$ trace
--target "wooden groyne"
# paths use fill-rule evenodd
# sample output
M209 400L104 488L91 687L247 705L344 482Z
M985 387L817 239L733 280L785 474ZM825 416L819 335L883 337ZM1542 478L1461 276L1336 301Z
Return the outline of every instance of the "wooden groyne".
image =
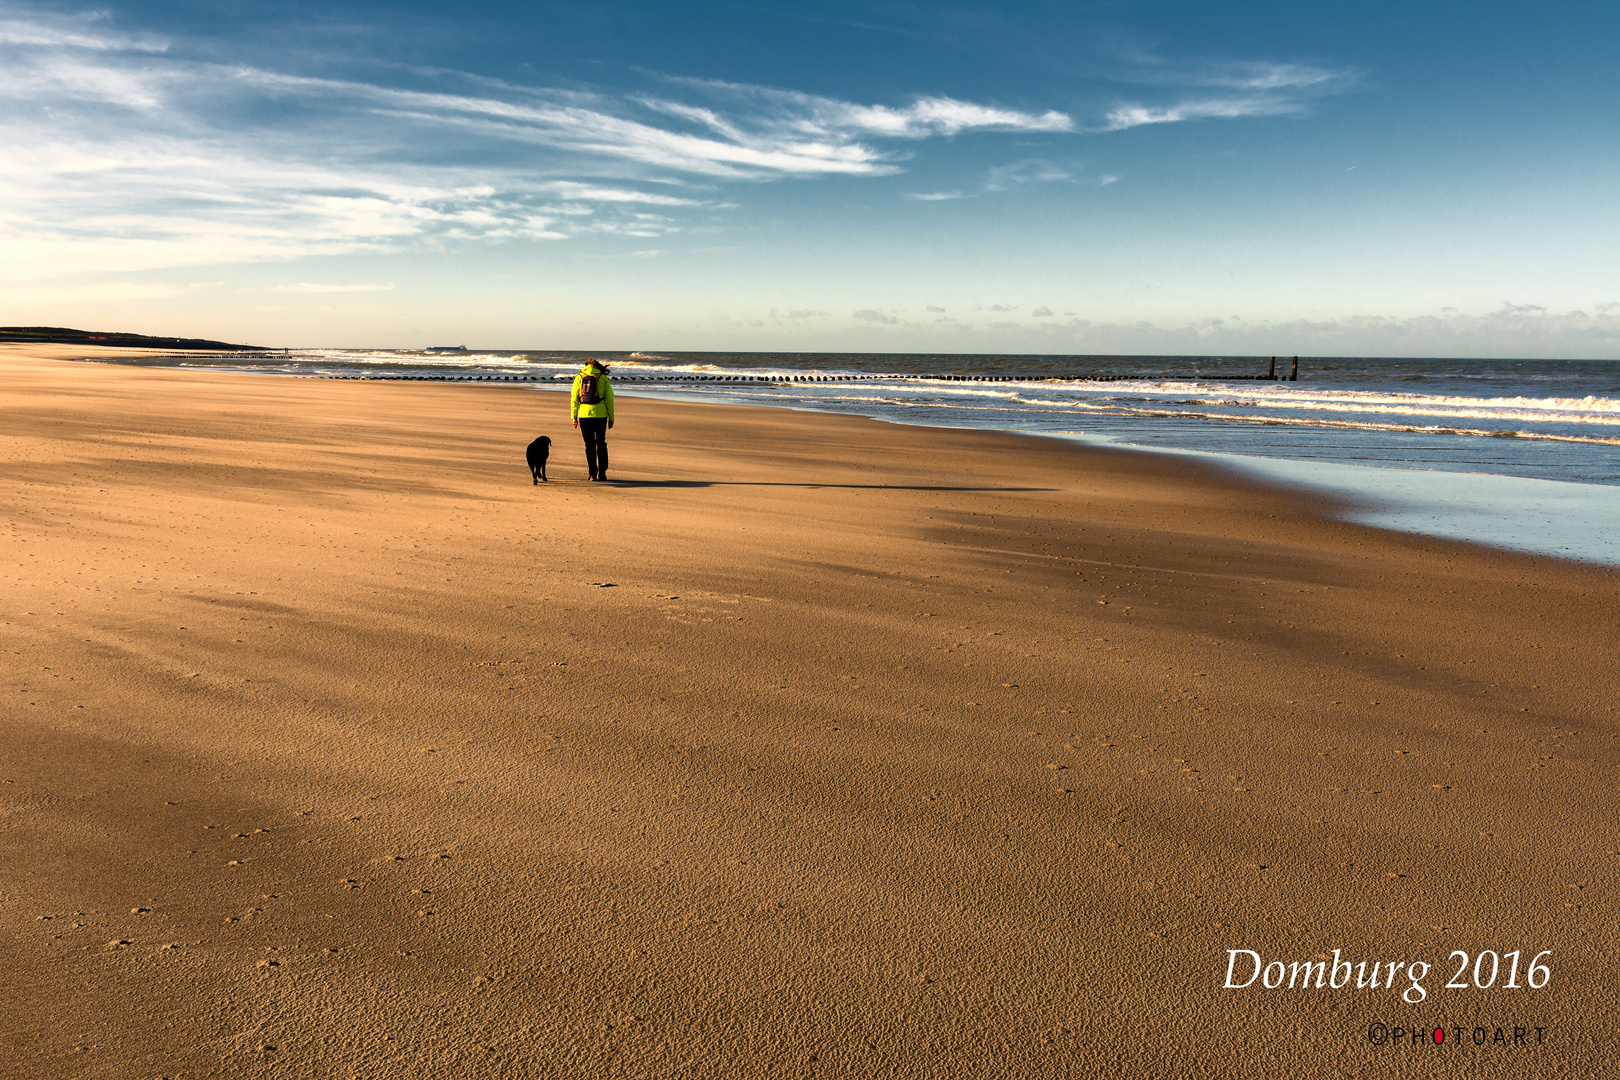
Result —
M857 373L796 376L692 373L657 375L614 373L611 378L614 385L769 385L850 384L866 382L1081 383L1127 381L1162 381L1176 378L1221 382L1241 381L1298 381L1298 357L1294 357L1291 375L1281 380L1276 376L1273 356L1270 373L1249 375L1096 374L1086 375L971 375L915 373ZM574 375L567 373L521 374L471 373L332 373L320 374L321 378L400 381L542 383L571 384Z

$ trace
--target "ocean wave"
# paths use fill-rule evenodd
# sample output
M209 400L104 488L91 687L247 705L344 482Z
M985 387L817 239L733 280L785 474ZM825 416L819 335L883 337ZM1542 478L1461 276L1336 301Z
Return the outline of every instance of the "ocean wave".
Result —
M1329 391L1272 393L1245 389L1229 391L1232 397L1242 403L1281 407L1360 407L1367 408L1390 407L1416 409L1451 408L1482 410L1514 410L1525 412L1595 413L1620 415L1620 400L1600 396L1534 398L1522 396L1500 397L1480 397L1449 395L1395 394L1372 391Z
M1188 402L1196 405L1288 410L1379 415L1431 416L1441 418L1495 420L1507 422L1583 424L1620 427L1620 411L1607 410L1600 412L1556 411L1552 408L1496 407L1458 407L1431 403L1395 405L1382 405L1369 402L1214 400Z
M1620 426L1620 416L1516 410L1447 409L1318 402L1258 402L1236 398L1194 398L1175 403L1193 408L1166 408L1140 394L1114 395L1112 399L1029 396L1011 388L930 387L928 393L912 392L912 385L883 387L894 392L880 397L869 393L850 395L804 388L770 391L742 387L670 388L675 393L716 394L775 400L801 400L807 402L881 402L904 408L947 408L1013 412L1073 413L1108 413L1163 417L1178 417L1337 426L1345 422L1343 415L1404 416L1499 421L1504 423ZM1263 414L1246 416L1208 411L1217 408L1271 409L1338 414L1334 416L1305 417ZM1368 430L1381 429L1367 420Z
M827 394L808 398L802 394L716 388L696 396L723 396L736 399L799 403L805 405L880 405L909 410L942 410L1004 414L1052 417L1081 415L1207 421L1258 426L1283 426L1376 432L1393 432L1485 438L1509 438L1620 447L1620 437L1586 436L1534 430L1474 428L1446 425L1407 424L1322 418L1238 415L1227 413L1152 408L1136 405L1109 405L1093 403L1070 403L966 404L864 394Z
M1082 411L1092 414L1176 420L1198 420L1259 426L1284 426L1326 428L1345 430L1440 434L1492 438L1510 438L1599 445L1620 446L1620 437L1587 436L1528 430L1469 428L1446 425L1424 425L1298 417L1248 416L1225 413L1172 410L1120 405L1107 406L1087 403ZM931 403L927 407L938 409L955 409L994 412L1063 414L1074 415L1077 410L1060 408L1031 408L943 403Z
M792 402L814 405L885 406L903 411L922 410L944 410L956 412L1010 414L1009 420L1019 416L1076 417L1080 415L1205 421L1258 426L1282 426L1375 432L1393 432L1485 438L1511 438L1620 447L1620 437L1590 436L1514 428L1478 428L1450 425L1361 421L1324 417L1262 416L1182 409L1161 409L1139 404L1051 401L1008 401L1000 404L927 401L912 397L869 394L820 394L810 397L799 393L715 388L695 396L723 396L750 400Z
M1531 399L1523 397L1481 398L1446 396L1396 395L1345 392L1330 394L1300 395L1236 395L1183 397L1174 404L1206 408L1228 408L1390 416L1429 416L1443 419L1500 421L1510 423L1620 426L1620 401L1600 397ZM921 400L923 396L1019 403L1041 408L1086 410L1114 407L1127 403L1148 407L1160 402L1159 392L1185 394L1194 387L1183 384L1168 387L1134 385L1071 395L1070 387L1038 382L1000 383L989 386L922 380L888 383L896 392L907 392ZM1035 397L1030 391L1045 391Z
M1178 395L1206 401L1213 392L1228 398L1220 404L1286 407L1363 408L1390 407L1413 409L1459 409L1620 415L1620 399L1595 395L1537 398L1524 396L1486 397L1394 393L1383 391L1297 389L1287 383L1288 389L1274 389L1270 386L1234 386L1218 380L1201 381L1136 379L1115 381L1078 379L1009 380L997 382L998 390L976 390L970 385L925 378L915 383L955 393L1003 393L1013 389L1042 389L1093 396L1141 396Z

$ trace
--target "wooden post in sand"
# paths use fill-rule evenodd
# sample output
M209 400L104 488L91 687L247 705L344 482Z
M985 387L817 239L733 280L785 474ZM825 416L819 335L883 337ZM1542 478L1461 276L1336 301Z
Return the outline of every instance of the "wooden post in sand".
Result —
M1268 379L1276 380L1276 373L1275 356L1270 357L1270 369L1268 373Z
M1293 358L1291 373L1288 381L1297 381L1298 375L1298 370L1299 358L1296 354Z

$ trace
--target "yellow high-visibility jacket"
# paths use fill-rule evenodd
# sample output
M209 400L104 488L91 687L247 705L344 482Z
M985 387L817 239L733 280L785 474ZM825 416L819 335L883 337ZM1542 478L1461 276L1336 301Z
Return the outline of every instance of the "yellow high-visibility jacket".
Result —
M598 365L593 363L586 365L573 381L570 400L570 415L571 421L583 418L594 418L605 417L611 421L615 419L613 390L607 375ZM597 377L599 400L598 404L585 404L580 401L581 384L587 375L593 375Z

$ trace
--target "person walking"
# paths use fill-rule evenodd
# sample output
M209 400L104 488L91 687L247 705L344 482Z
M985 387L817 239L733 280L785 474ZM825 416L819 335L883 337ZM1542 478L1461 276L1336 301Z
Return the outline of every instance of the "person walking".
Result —
M603 481L607 480L608 456L604 433L614 425L614 394L608 377L609 369L592 356L573 380L570 404L571 417L574 427L580 430L584 439L588 469L591 481Z

